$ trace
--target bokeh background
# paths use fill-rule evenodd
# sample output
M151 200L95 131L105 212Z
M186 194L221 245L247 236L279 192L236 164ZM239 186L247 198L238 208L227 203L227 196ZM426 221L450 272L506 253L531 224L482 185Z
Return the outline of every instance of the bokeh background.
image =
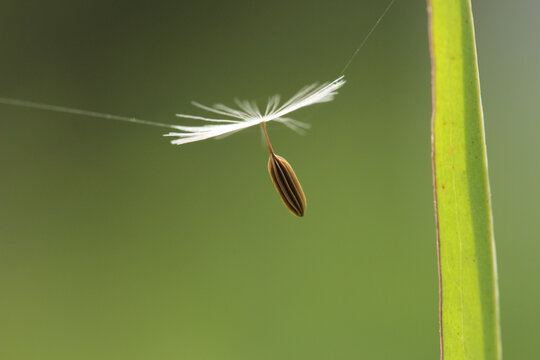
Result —
M178 147L170 145L159 128L4 106L0 106L0 359L184 359L188 360L341 359L434 359L439 358L437 272L430 155L430 72L425 1L396 1L395 5L345 74L348 82L334 101L298 111L293 117L314 125L306 136L299 136L277 123L268 127L275 150L292 163L308 197L307 215L301 219L293 217L282 204L266 171L268 153L256 127L219 141L210 140ZM175 123L175 112L196 113L189 101L231 103L235 97L264 101L275 92L288 97L308 83L333 80L386 6L387 1L113 1L3 1L0 13L0 96ZM540 213L538 119L540 5L538 1L473 0L484 105L499 268L504 352L507 359L529 359L537 357L540 292L540 243L537 228Z

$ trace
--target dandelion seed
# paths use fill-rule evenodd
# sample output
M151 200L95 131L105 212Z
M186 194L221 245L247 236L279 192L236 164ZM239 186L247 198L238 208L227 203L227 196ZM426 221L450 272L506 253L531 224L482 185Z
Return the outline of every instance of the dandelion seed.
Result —
M257 103L237 100L236 103L239 109L235 109L219 104L210 107L193 102L194 105L206 111L227 117L226 119L207 118L193 115L177 114L178 117L207 121L216 124L199 126L175 126L180 132L173 132L164 136L179 137L171 142L178 145L207 139L215 137L221 137L255 125L261 124L267 143L270 154L268 166L268 171L277 191L286 207L296 216L303 217L306 206L306 199L301 186L290 164L282 157L274 153L266 130L265 123L274 120L282 123L297 132L301 132L309 125L284 116L300 108L314 104L331 101L339 88L346 82L342 76L333 82L317 86L316 84L305 87L279 107L279 96L275 95L269 99L264 114L260 112Z
M305 87L279 107L280 97L276 95L270 98L266 106L265 113L261 113L256 103L236 100L239 109L235 109L219 104L210 107L194 102L193 104L199 108L226 117L225 119L208 118L200 116L181 114L177 114L178 117L207 121L215 124L199 126L174 126L182 132L172 132L164 136L179 137L171 142L178 145L217 137L222 137L252 126L261 124L267 143L270 154L268 165L268 171L277 191L286 207L296 216L303 217L306 206L306 198L299 182L290 164L282 157L274 153L266 129L265 123L273 120L277 121L298 132L303 132L309 125L284 116L303 107L318 103L331 101L339 88L346 82L342 76L332 82L317 86L316 84Z

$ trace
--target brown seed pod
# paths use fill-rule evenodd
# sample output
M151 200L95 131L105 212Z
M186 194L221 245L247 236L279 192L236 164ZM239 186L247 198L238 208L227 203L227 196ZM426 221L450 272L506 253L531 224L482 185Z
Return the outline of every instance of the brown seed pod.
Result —
M268 166L269 173L274 184L281 198L286 206L295 215L301 217L304 215L306 204L306 199L301 186L290 164L282 157L273 153L273 150L270 154Z

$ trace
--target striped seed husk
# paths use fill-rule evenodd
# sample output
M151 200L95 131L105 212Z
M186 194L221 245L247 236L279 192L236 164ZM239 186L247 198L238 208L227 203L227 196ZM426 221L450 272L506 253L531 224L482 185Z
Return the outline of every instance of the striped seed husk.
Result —
M301 186L290 164L282 157L271 152L268 165L269 173L278 193L286 206L294 215L301 217L304 215L306 204L306 199Z

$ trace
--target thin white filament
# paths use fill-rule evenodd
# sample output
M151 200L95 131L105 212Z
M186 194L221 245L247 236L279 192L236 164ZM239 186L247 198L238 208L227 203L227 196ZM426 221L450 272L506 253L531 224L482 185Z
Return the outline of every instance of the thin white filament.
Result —
M391 0L389 4L386 8L373 26L368 33L364 38L360 44L356 49L353 54L349 60L346 64L340 74L344 74L345 70L347 69L361 49L362 49L374 31L375 29L393 5L395 1L396 0Z
M16 106L26 108L30 108L77 115L120 121L147 125L175 129L175 125L156 122L129 117L120 116L109 114L70 108L33 102L22 100L0 97L0 103L2 104Z

